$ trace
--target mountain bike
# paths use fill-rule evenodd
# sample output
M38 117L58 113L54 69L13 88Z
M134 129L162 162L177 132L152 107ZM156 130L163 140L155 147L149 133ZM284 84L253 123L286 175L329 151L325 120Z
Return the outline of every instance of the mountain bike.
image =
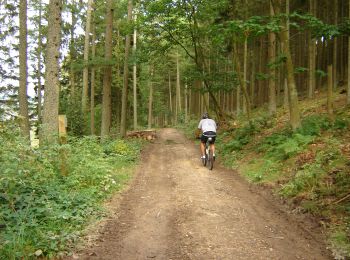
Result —
M205 144L205 158L202 159L203 166L207 166L209 170L212 170L214 165L215 158L214 158L212 150L210 148L210 143L211 143L214 136L207 136L208 138L206 143Z

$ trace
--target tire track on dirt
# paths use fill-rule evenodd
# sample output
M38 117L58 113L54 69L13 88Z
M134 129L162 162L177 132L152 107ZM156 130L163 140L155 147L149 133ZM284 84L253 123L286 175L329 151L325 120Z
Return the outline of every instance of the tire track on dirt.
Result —
M266 259L329 259L329 252L325 249L325 245L312 238L308 232L298 227L295 221L265 199L251 192L247 183L236 177L234 172L225 170L216 166L212 172L200 165L198 148L186 140L182 134L173 129L164 129L160 131L158 140L143 151L142 163L129 190L124 193L118 205L116 218L110 219L101 232L100 241L96 245L77 254L75 258L84 259Z

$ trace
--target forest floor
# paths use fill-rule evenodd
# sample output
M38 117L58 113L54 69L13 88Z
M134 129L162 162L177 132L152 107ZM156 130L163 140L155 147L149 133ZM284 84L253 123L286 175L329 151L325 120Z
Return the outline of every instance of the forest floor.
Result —
M233 259L331 259L330 253L326 248L324 237L317 224L292 213L268 192L250 185L235 172L223 168L216 164L212 172L200 165L198 146L188 140L182 133L174 129L164 129L159 131L158 138L143 151L142 161L129 187L124 193L113 198L109 206L114 214L86 237L85 248L74 253L69 259Z

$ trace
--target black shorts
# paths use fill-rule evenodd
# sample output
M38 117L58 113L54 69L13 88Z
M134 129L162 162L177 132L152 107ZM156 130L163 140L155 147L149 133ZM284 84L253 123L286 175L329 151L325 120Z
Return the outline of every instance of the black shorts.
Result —
M211 131L207 131L209 132L204 132L201 136L201 142L205 144L210 136L211 138L212 136L212 138L211 142L208 143L213 144L214 144L216 139L216 133Z

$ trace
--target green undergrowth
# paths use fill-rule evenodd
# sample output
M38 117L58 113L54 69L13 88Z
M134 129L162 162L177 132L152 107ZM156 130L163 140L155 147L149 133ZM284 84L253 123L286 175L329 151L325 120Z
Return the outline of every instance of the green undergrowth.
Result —
M326 227L329 232L329 238L335 257L350 257L350 133L350 113L348 109L338 109L332 122L326 114L309 112L316 108L310 109L303 107L304 113L301 126L297 131L292 131L285 122L286 115L279 111L280 115L273 119L263 114L256 114L250 124L243 120L238 119L223 129L219 129L219 135L217 145L217 156L226 167L235 169L251 182L271 188L276 195L284 197L291 205L301 211L310 213L319 218L320 223ZM195 123L190 123L183 127L188 136L191 136L190 128L195 129Z
M334 121L330 121L327 115L317 114L309 114L303 118L301 126L296 132L287 127L280 128L276 126L276 121L269 125L262 122L264 121L248 123L236 129L231 129L226 132L226 140L219 145L219 153L221 152L227 166L235 168L251 182L271 186L275 193L286 198L295 207L319 217L330 232L330 242L336 255L350 256L350 199L341 200L350 193L350 149L348 133L350 124L350 119L348 110L338 111Z
M21 138L16 127L2 126L0 136L1 149L0 154L0 259L31 259L39 256L49 258L63 254L79 239L88 224L104 216L106 212L102 206L104 201L125 185L132 173L132 168L138 160L142 144L140 141L108 140L101 143L96 137L71 138L65 146L56 145L37 148L32 148ZM66 177L61 174L62 165L67 173ZM62 151L65 153L66 161L62 164Z

